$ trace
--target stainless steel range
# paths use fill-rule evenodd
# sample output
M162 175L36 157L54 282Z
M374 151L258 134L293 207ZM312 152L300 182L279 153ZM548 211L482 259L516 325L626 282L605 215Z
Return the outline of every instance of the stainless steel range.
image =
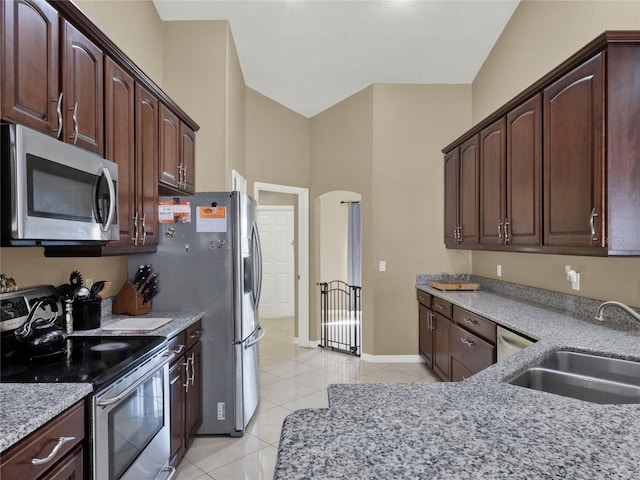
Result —
M87 464L92 466L91 478L95 480L137 480L170 479L176 471L168 465L170 454L170 419L168 365L171 358L165 337L145 336L114 336L108 337L70 336L46 349L34 349L16 336L16 330L32 317L34 331L54 328L62 322L62 309L54 286L39 286L0 295L1 320L0 383L48 382L81 382L93 384L94 393L87 403L86 423L88 435Z

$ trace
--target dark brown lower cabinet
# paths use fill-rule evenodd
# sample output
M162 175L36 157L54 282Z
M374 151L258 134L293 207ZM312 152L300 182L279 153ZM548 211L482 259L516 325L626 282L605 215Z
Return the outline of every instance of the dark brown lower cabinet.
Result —
M169 348L176 356L170 365L169 376L170 387L171 417L170 464L175 467L181 460L193 440L202 420L202 365L201 356L202 348L200 338L202 326L200 320L169 340Z
M434 316L435 331L434 336L434 362L433 371L443 380L448 382L451 378L451 366L450 343L451 320L436 312Z
M465 380L465 379L470 377L474 374L454 358L452 358L452 370L451 381L456 382Z
M459 326L454 324L451 329L451 356L455 360L470 373L474 374L486 368L495 363L495 345L484 340L478 336Z

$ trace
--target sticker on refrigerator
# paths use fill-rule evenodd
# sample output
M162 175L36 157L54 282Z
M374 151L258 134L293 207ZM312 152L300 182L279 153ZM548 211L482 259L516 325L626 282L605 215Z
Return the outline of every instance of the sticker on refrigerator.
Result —
M190 223L191 221L191 207L190 202L178 200L172 201L162 201L158 202L158 222L161 224Z
M217 207L209 206L198 206L196 209L196 232L204 233L227 232L227 224L226 207L216 206Z

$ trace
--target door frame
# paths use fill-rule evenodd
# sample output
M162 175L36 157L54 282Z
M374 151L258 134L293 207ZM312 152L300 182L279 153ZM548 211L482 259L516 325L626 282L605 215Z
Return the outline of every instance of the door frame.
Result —
M259 182L254 182L254 198L259 204L259 194L260 190L280 193L293 194L297 196L297 201L298 213L297 217L298 225L297 231L298 253L297 263L298 275L298 296L297 300L298 336L296 340L297 344L303 347L310 347L309 336L309 255L309 189L306 188Z

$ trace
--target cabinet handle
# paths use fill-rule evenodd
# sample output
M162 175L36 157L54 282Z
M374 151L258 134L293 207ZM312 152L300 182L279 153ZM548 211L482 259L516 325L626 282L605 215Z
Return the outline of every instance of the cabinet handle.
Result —
M48 456L44 458L34 458L30 461L32 465L39 465L47 463L54 459L54 458L58 453L64 444L65 444L76 439L76 437L60 437L57 443L52 450Z
M185 362L183 362L183 366L185 366L185 382L183 385L184 388L187 393L189 389L190 367L191 357L187 358Z
M178 186L181 187L182 185L182 163L178 164Z
M509 229L510 223L508 219L505 219L504 224L504 230L505 242L503 242L507 245L509 245L511 241L509 233Z
M435 315L432 313L430 313L430 330L435 330Z
M74 135L69 136L69 139L72 140L74 145L76 144L79 131L78 125L77 114L77 108L78 104L76 100L73 108L69 108L69 110L73 112L72 117L74 125Z
M477 325L479 322L477 320L469 318L463 318L463 321L471 325Z
M475 342L469 340L463 337L460 337L461 342L471 348L475 345Z
M499 219L498 226L498 235L499 243L501 244L503 243L503 239L502 232L503 222L500 220Z
M201 335L201 330L197 330L192 334L190 336L191 339L196 339L200 337Z
M438 304L436 304L435 307L439 309L441 311L445 310L444 309L444 307L442 305Z
M143 214L142 220L142 232L143 230L142 239L142 245L145 245L146 243L147 230L146 229L146 214Z
M55 129L53 129L53 132L56 133L56 138L60 138L62 131L63 118L62 113L62 103L63 93L61 92L58 98L51 101L55 102L57 101L56 111L58 120L58 127Z
M192 353L190 357L191 367L191 373L188 379L188 382L189 380L191 386L193 386L195 381L195 353Z
M136 212L133 218L134 224L134 233L133 242L134 246L137 246L138 238L138 212Z
M187 184L187 166L185 165L183 165L183 188L186 188Z
M462 244L462 226L458 226L458 243Z
M181 345L177 345L177 347L172 350L172 354L173 353L177 355L181 353L184 350L185 346L184 344L179 344Z
M595 206L591 212L589 221L591 233L591 242L594 242L598 240L596 233L595 224L594 220L598 215L595 210Z

